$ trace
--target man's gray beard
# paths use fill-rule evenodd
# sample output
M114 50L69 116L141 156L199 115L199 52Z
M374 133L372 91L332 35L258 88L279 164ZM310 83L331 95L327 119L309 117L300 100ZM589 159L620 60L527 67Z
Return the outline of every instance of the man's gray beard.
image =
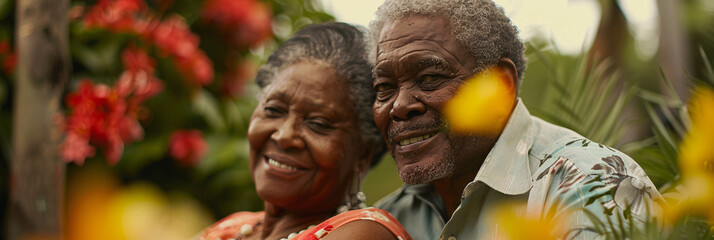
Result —
M431 162L420 164L413 164L410 166L403 168L399 168L398 170L400 177L405 183L414 185L419 184L429 183L439 179L447 178L453 175L455 171L455 161L454 156L448 155L444 161L438 162Z

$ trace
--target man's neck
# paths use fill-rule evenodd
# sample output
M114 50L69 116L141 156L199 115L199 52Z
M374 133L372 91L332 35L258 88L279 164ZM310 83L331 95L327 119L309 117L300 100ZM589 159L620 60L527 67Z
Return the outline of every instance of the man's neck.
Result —
M461 202L461 198L464 188L472 181L473 181L478 172L478 168L470 173L455 177L440 179L433 182L435 189L441 197L445 207L447 221Z
M473 149L473 155L468 158L472 160L464 163L461 168L456 170L451 177L446 178L433 181L432 183L444 202L447 220L461 203L461 197L466 186L472 181L473 181L480 170L486 158L495 145L496 142L500 135L493 138L489 138L485 137L480 140L481 142L479 148Z

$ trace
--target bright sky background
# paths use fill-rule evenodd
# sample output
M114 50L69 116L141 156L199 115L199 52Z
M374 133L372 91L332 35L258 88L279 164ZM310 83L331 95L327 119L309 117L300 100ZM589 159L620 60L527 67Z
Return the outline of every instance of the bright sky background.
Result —
M519 29L521 39L528 39L539 35L553 40L560 50L567 53L576 53L588 48L592 42L599 22L600 10L595 0L494 0L497 4L503 7L507 15ZM621 6L631 24L631 28L637 41L637 51L644 57L651 56L656 51L658 37L656 0L622 0ZM366 26L373 17L376 10L383 0L320 0L325 10L332 13L339 21Z

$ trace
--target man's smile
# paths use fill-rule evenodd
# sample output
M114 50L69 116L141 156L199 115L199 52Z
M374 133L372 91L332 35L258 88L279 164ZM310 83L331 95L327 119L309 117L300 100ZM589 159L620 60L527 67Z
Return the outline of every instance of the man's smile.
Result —
M402 146L404 146L419 142L420 142L429 138L435 134L426 134L426 135L415 137L399 141L399 145Z

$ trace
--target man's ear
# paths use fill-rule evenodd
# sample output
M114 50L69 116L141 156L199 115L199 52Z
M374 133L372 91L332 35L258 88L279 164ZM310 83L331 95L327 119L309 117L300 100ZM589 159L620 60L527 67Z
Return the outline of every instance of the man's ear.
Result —
M517 86L518 74L517 69L513 61L508 58L500 58L496 66L500 69L503 74L507 75L507 77L510 81L511 86L515 89L519 86Z

